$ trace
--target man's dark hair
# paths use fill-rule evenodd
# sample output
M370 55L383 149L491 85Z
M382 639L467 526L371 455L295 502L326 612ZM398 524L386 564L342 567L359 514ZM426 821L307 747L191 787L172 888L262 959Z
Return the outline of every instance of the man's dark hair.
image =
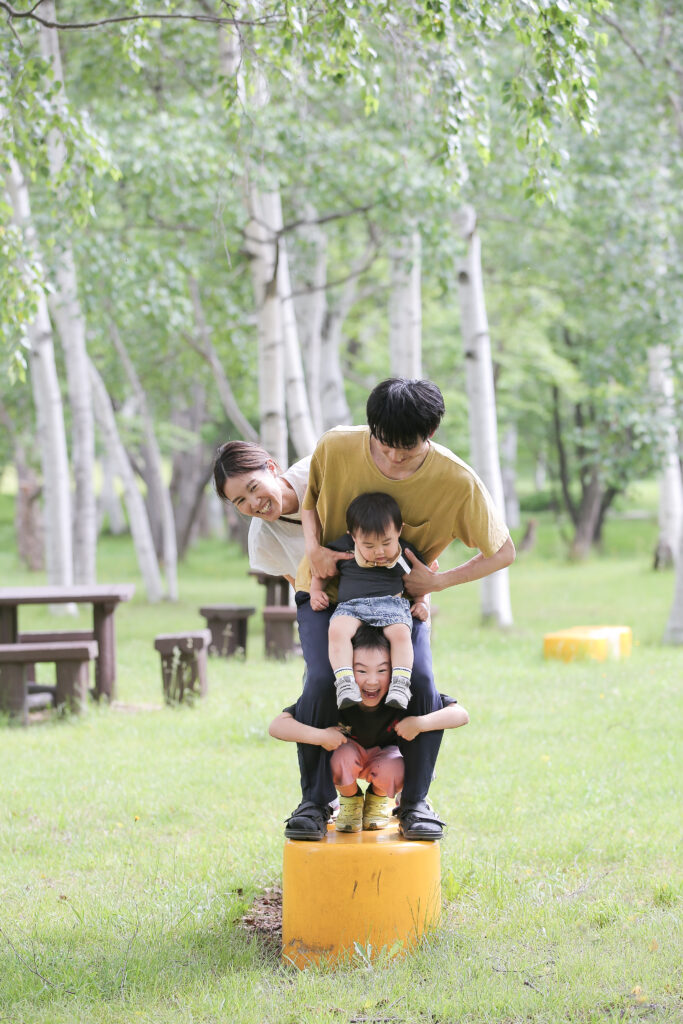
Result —
M388 640L382 630L371 626L365 623L361 623L351 640L352 646L354 650L361 649L383 650L390 654L390 645Z
M371 433L381 443L394 448L410 448L429 438L438 427L445 411L443 397L438 387L429 380L390 378L377 385L369 395L366 408L367 420Z
M400 533L403 524L401 510L394 498L383 492L370 492L359 495L349 504L346 514L347 530L353 535L360 530L363 534L381 536L392 523Z

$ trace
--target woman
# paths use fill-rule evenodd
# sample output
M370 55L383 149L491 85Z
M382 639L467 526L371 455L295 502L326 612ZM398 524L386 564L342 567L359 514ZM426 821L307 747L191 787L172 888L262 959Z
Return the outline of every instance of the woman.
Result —
M220 446L214 465L214 481L217 493L223 500L231 502L240 513L253 517L248 536L248 552L251 568L270 575L283 576L294 586L297 567L305 553L305 548L300 509L307 488L311 455L295 463L285 473L281 472L276 462L262 446L251 442L231 441Z

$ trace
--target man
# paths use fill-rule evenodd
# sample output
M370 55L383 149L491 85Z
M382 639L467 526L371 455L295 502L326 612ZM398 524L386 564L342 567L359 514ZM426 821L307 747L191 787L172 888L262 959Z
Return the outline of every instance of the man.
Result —
M311 460L308 489L301 508L307 558L300 564L296 582L299 630L307 671L303 692L296 705L295 720L321 729L336 724L337 712L333 673L328 658L328 628L336 594L330 585L330 608L315 612L310 605L311 572L325 579L336 575L338 554L324 546L346 531L345 508L360 493L382 491L395 497L404 519L402 536L424 555L426 566L409 553L412 569L403 582L412 599L484 577L513 563L515 548L490 495L473 470L452 453L431 440L445 412L442 394L432 381L389 379L374 387L367 402L367 427L334 428L321 438ZM400 832L405 838L432 841L443 837L443 824L426 800L443 732L426 732L400 747L405 762L405 778L398 815ZM292 839L319 840L326 834L330 803L336 796L330 769L330 753L317 745L298 744L303 800L287 821L285 835ZM428 624L415 620L412 632L414 662L411 683L413 694L407 711L412 715L428 714L442 707L433 679ZM440 573L433 562L454 538L478 550L472 559L453 569Z

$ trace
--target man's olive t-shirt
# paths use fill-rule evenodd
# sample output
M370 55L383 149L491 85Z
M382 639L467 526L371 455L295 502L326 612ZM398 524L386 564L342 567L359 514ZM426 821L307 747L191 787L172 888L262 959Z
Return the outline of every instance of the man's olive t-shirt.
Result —
M421 552L428 565L455 539L489 557L496 553L508 538L509 532L486 487L470 467L446 448L431 441L425 460L412 476L402 480L390 480L377 468L370 451L370 433L367 427L336 427L322 436L311 459L308 488L302 506L305 510L316 509L322 525L321 543L325 545L346 531L346 507L361 493L382 491L393 496L399 505L404 523L402 537ZM297 572L296 590L310 591L310 566L304 557ZM327 587L330 598L336 599L332 586Z

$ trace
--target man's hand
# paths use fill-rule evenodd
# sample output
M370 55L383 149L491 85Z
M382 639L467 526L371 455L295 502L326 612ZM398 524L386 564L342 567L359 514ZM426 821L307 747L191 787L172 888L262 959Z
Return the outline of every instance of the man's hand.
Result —
M320 745L326 750L333 751L347 742L347 738L339 727L329 727L321 731L322 735Z
M394 727L394 730L398 736L408 741L413 740L416 736L422 732L420 716L408 716L398 721Z
M340 560L347 560L354 557L353 552L337 552L319 545L314 549L308 550L308 555L313 575L325 579L337 575L337 562Z
M411 605L410 609L412 617L421 621L427 621L429 617L429 606L424 600L420 599Z
M310 596L310 602L311 608L315 611L321 611L325 609L329 606L329 598L326 592L322 590L318 590L314 591L312 588Z
M438 571L438 562L434 561L430 566L426 566L407 548L405 554L412 566L411 572L403 578L405 590L413 598L417 599L440 589L440 575Z

